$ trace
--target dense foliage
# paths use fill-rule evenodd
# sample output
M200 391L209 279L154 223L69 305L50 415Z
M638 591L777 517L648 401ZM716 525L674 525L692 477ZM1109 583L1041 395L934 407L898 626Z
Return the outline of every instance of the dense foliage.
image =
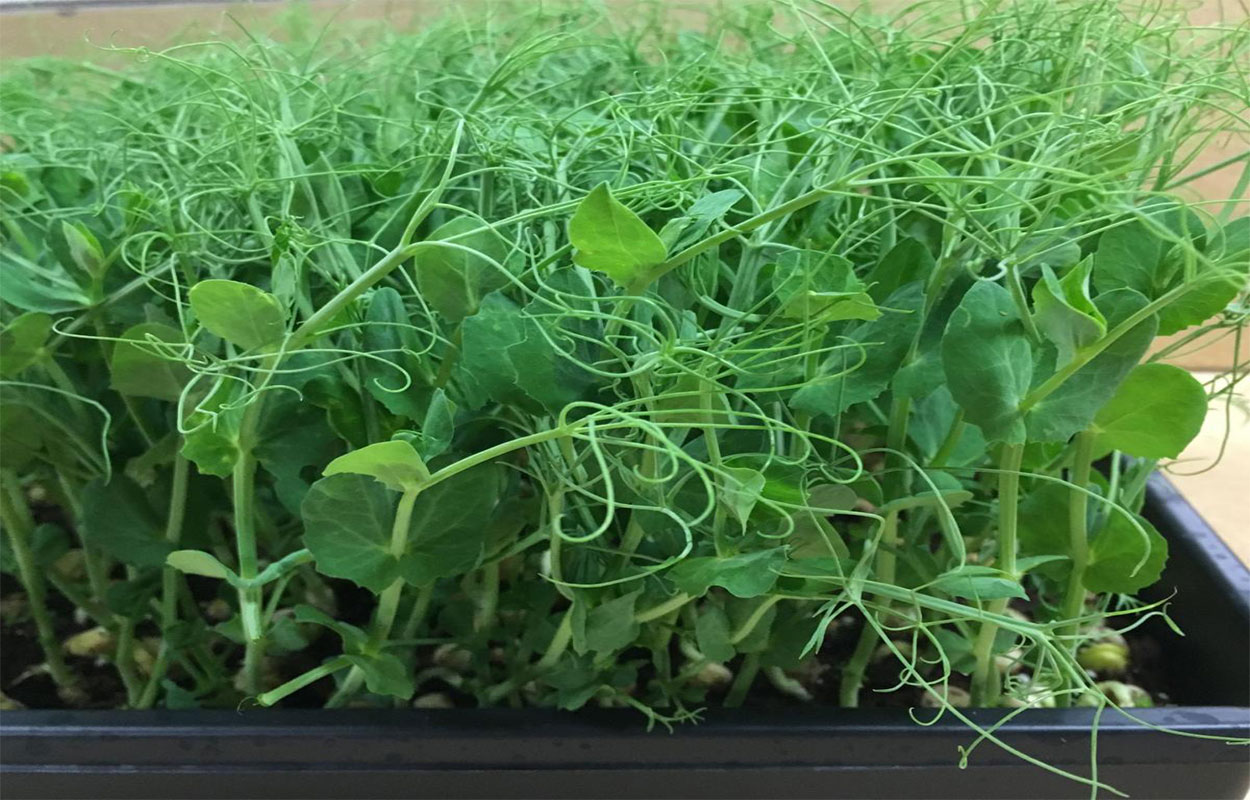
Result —
M412 33L297 23L274 40L253 37L107 54L120 68L42 59L6 66L3 87L2 403L4 568L25 593L4 624L37 631L47 671L67 704L188 707L297 702L630 706L664 722L771 692L807 699L822 686L851 706L894 688L952 714L973 705L1133 704L1137 695L1098 685L1084 667L1123 655L1106 629L1157 612L1130 597L1159 578L1168 546L1139 512L1146 476L1198 432L1209 393L1187 373L1144 356L1156 335L1242 325L1250 257L1250 221L1180 199L1193 155L1221 132L1245 132L1247 28L1193 29L1166 7L1138 17L1104 1L920 5L894 21L805 2L714 11L690 33L649 5L622 22L585 8L448 18ZM119 682L83 684L84 654L111 663ZM864 678L884 657L892 679L874 686Z

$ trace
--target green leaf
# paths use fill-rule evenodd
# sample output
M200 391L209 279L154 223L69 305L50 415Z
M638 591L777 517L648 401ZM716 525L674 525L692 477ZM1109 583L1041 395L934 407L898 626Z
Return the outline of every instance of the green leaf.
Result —
M1205 237L1205 229L1200 218L1171 199L1150 200L1135 211L1136 216L1107 230L1100 236L1095 256L1093 280L1100 293L1122 288L1130 288L1154 300L1175 284L1177 275L1167 274L1166 265L1168 254L1176 243L1200 245Z
M315 558L319 572L351 580L377 593L400 577L414 585L423 586L439 578L460 575L478 566L485 553L490 521L502 491L502 468L485 464L453 476L421 491L414 503L403 555L397 559L390 550L394 513L399 496L368 475L345 473L328 476L314 483L301 508L305 526L304 542Z
M1018 512L1018 535L1021 553L1033 556L1055 553L1070 557L1069 518L1070 489L1062 484L1047 481L1040 484L1020 500Z
M57 263L37 263L7 250L0 250L0 274L4 275L0 283L0 300L24 311L37 311L53 314L79 310L92 305L92 299L69 273Z
M9 377L15 375L36 362L51 332L53 320L50 315L40 312L27 312L16 317L0 334L0 376Z
M302 504L301 513L304 523L304 545L313 553L318 571L328 576L347 579L379 594L399 577L399 561L390 553L389 546L397 496L371 477L359 474L343 473L322 478L312 485Z
M575 710L581 707L593 697L605 683L604 676L591 662L588 656L575 657L569 656L562 660L558 666L542 675L541 679L543 683L556 689L556 706L564 710Z
M758 502L765 487L766 477L758 471L750 468L726 467L723 471L719 496L720 501L734 518L745 528L752 511Z
M1102 530L1095 535L1090 543L1089 562L1082 581L1087 590L1097 593L1135 593L1158 581L1168 556L1168 543L1149 522L1137 515L1130 517L1118 511L1113 511Z
M667 259L667 250L662 240L633 212L612 197L608 184L604 182L591 191L579 204L569 224L569 239L576 249L573 258L578 265L607 274L614 282L624 287L631 287L651 281L650 270Z
M411 670L403 661L393 654L383 652L372 655L346 655L345 659L363 672L367 689L374 694L391 696L406 700L410 699L415 691L415 681Z
M431 459L447 451L451 444L454 432L456 405L441 387L433 393L421 427L420 451L424 459Z
M703 596L711 586L721 586L734 596L741 598L751 598L765 594L771 590L777 579L779 570L786 560L785 550L781 548L765 550L722 558L714 557L687 558L670 569L667 574L681 591L695 597Z
M175 402L193 375L182 363L163 354L169 350L156 343L184 344L182 333L171 327L160 323L141 323L126 330L114 346L110 361L111 387L122 395L148 397Z
M61 228L64 237L73 263L89 275L98 278L104 262L104 254L98 241L92 232L82 223L62 221Z
M785 251L778 259L774 273L777 298L784 316L797 319L817 319L823 324L847 319L874 320L881 316L881 312L854 273L854 266L846 259L832 254L805 250Z
M1159 312L1159 335L1167 335L1204 322L1223 311L1246 289L1250 271L1250 217L1242 217L1229 223L1213 237L1212 252L1206 253L1212 259L1210 264L1196 263L1195 280L1191 288ZM1176 278L1181 281L1184 277L1182 271Z
M573 640L575 651L580 654L588 652L603 654L614 653L632 644L638 636L640 626L635 617L635 605L643 589L639 589L630 593L595 605L587 610L584 598L577 598L578 608L573 617Z
M1034 405L1025 419L1029 439L1035 442L1064 442L1090 425L1098 411L1110 398L1127 374L1140 360L1154 338L1157 324L1153 315L1132 328L1069 378L1054 392ZM1107 320L1109 328L1113 328L1146 305L1148 301L1134 290L1122 289L1099 295L1095 301Z
M696 619L695 635L698 648L710 661L725 662L731 660L737 652L730 642L730 623L726 613L719 605L707 604Z
M362 348L373 357L362 360L363 384L370 395L392 413L411 420L420 420L425 412L429 389L426 375L416 354L427 349L420 341L399 293L390 287L384 287L371 294L361 335ZM326 387L323 395L352 391L346 387Z
M932 588L951 596L976 600L988 600L1006 598L1015 598L1026 599L1027 595L1018 580L1000 570L980 565L964 565L941 575L932 584Z
M758 613L763 604L769 605L746 637L736 643L735 648L739 653L766 653L770 643L772 626L778 615L778 605L769 602L769 598L761 597L742 599L731 597L726 599L726 609L730 622L731 629L737 630L742 628L748 621Z
M482 299L490 292L507 285L509 276L501 269L509 248L504 239L481 219L473 215L466 214L441 225L422 244L415 255L417 284L425 301L449 322L458 322L476 312ZM453 240L446 244L439 245L439 241ZM466 235L483 228L480 232Z
M285 333L285 314L274 296L248 284L223 279L210 279L194 284L188 294L190 305L201 325L210 332L245 350L257 349L278 342Z
M199 404L186 423L187 431L183 437L182 456L195 463L200 473L222 477L230 477L238 457L238 432L242 411L235 403L239 384L223 381Z
M887 298L899 288L914 281L923 280L933 271L935 262L932 255L922 242L909 236L900 239L880 260L867 275L866 281L869 285L868 292L877 303L888 305Z
M214 556L206 552L195 550L178 550L169 554L164 562L169 566L183 573L227 580L238 577Z
M1158 313L1159 335L1167 335L1204 321L1219 312L1245 288L1246 276L1250 274L1250 261L1235 246L1222 248L1221 257L1204 267L1201 253L1208 239L1202 220L1197 214L1171 199L1154 199L1139 208L1136 217L1102 233L1095 256L1094 282L1101 292L1130 287L1152 300L1187 281L1186 259L1193 259L1194 277L1209 278L1217 274L1220 279L1194 281L1191 288ZM1221 243L1238 241L1237 223L1232 223L1234 230L1230 237L1219 231L1211 237L1213 250L1220 250Z
M1037 556L1029 556L1018 558L1016 564L1016 570L1017 577L1022 577L1029 572L1043 566L1054 564L1069 560L1069 556L1065 555L1039 555Z
M1033 371L1033 354L1022 322L1009 292L995 283L981 280L969 289L949 320L942 343L942 360L951 395L964 410L967 420L981 428L988 440L1021 444L1025 439L1025 428L1019 412L1019 404L1029 390Z
M310 484L305 474L320 472L326 464L343 450L342 441L332 429L321 409L290 391L270 392L265 403L253 453L260 464L274 478L273 491L287 510L297 515Z
M71 548L68 533L58 525L44 523L37 526L31 535L29 545L34 565L41 569L50 567ZM20 574L16 560L11 548L9 535L0 536L0 572L20 578Z
M1185 370L1168 364L1152 363L1136 366L1128 375L1105 406L1097 412L1092 430L1097 433L1096 451L1100 453L1118 450L1134 456L1156 459L1177 457L1200 431L1207 409L1207 396L1202 384Z
M486 548L491 531L489 525L504 489L506 473L502 467L490 463L467 470L422 491L414 505L410 527L408 549L400 564L401 577L414 586L425 586L437 579L461 575L478 567L486 555Z
M1102 338L1106 333L1106 320L1090 298L1088 288L1092 259L1086 259L1068 271L1062 279L1057 278L1049 266L1042 265L1042 279L1034 285L1032 293L1035 310L1034 315L1037 326L1058 348L1057 366L1063 366L1071 361L1076 351Z
M788 556L792 559L803 559L837 557L842 558L850 556L846 545L827 517L837 512L853 508L858 499L854 490L843 484L820 484L810 488L803 504L807 507L792 515L793 529L786 541L790 548Z
M325 411L325 416L328 424L335 434L352 446L361 447L368 445L369 436L362 408L365 404L360 394L337 376L320 375L306 382L302 390L304 401Z
M98 548L122 563L137 566L162 566L174 547L164 539L161 522L149 503L142 489L125 475L115 474L107 484L97 477L85 485L81 493L82 514L81 523L88 546Z
M660 232L659 237L670 251L679 243L692 242L703 236L710 226L726 214L744 195L742 191L734 189L728 189L704 195L694 202L686 213L669 221Z
M16 469L25 468L35 457L43 452L45 440L42 420L27 405L14 403L0 403L0 451L3 455L3 463L5 467Z
M305 604L297 604L292 611L295 622L318 625L332 631L340 637L344 651L349 654L358 653L364 648L368 641L368 634L358 627L335 619L316 607Z
M489 400L532 408L535 403L553 413L579 399L589 382L589 374L555 348L561 333L555 326L548 326L502 294L493 293L484 299L479 312L462 323L463 343L458 370L468 395L466 402L471 407L479 407Z
M114 614L133 619L141 619L151 614L152 602L161 588L161 570L149 567L139 570L124 581L113 582L107 588L105 594L105 605Z
M424 462L410 443L401 440L376 443L340 456L332 461L322 473L326 476L347 473L370 476L393 491L417 490L431 476Z
M924 304L923 287L918 283L911 283L894 292L882 305L886 315L874 322L865 322L855 327L822 365L818 376L795 393L789 404L792 409L815 415L837 416L853 405L875 399L888 387L907 355L921 324Z

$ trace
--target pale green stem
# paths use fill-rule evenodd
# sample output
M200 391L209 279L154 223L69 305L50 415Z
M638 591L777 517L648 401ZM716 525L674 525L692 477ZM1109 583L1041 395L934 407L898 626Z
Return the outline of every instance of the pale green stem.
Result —
M901 454L906 445L911 402L909 398L897 397L892 403L886 445L889 452L887 462L896 471L889 474L889 484L895 497L907 497L910 493L910 478L909 463ZM868 663L879 639L877 629L866 620L857 645L844 669L840 686L840 703L846 707L856 707ZM882 583L894 583L896 568L896 552L900 542L898 527L898 514L901 509L896 508L889 511L883 520L881 536L876 556L875 575ZM888 600L882 603L884 612L890 604Z
M346 656L339 656L288 681L274 689L257 696L257 701L263 706L271 706L293 693L350 665Z
M724 701L724 706L732 708L741 706L758 673L760 666L760 655L756 653L750 653L744 656L743 660L739 666L733 683Z
M845 707L856 707L868 664L879 640L877 629L866 620L855 648L843 671L838 702ZM894 579L898 541L898 510L890 510L883 521L881 539L876 556L875 572L878 580L884 583L892 583ZM888 610L891 602L887 599L881 602L884 610Z
M60 689L74 686L75 680L65 663L60 643L56 635L54 624L46 605L46 596L42 573L35 561L30 546L34 525L17 476L12 470L5 469L0 475L3 489L0 493L0 520L7 531L22 584L26 590L30 610L50 676Z
M536 665L539 670L549 669L555 665L566 650L571 640L572 634L572 609L570 608L564 615L547 649Z
M675 610L680 608L693 599L690 595L683 593L679 593L673 597L647 610L639 612L635 614L635 620L639 623L646 623L662 617Z
M162 591L160 608L162 640L150 677L137 703L138 708L149 708L154 703L159 685L167 670L170 659L171 649L169 642L171 631L178 621L177 607L179 574L177 570L167 565L162 570ZM189 462L180 453L175 456L169 508L165 531L165 540L171 545L176 546L180 540L185 512Z
M1069 647L1074 650L1078 643L1076 637L1080 630L1080 624L1076 620L1082 615L1086 591L1083 584L1083 577L1089 562L1088 525L1088 496L1086 492L1090 479L1093 451L1096 435L1088 430L1077 434L1075 441L1075 449L1070 480L1073 486L1069 494L1069 553L1072 565L1067 581L1060 617L1067 622L1059 632L1072 637ZM1056 698L1059 705L1069 705L1071 698L1068 693L1062 693Z
M484 566L482 570L483 577L481 593L479 600L477 612L474 618L474 631L489 630L494 623L498 600L500 583L499 561L492 561Z
M732 633L729 639L729 643L735 645L743 641L753 632L770 609L778 603L782 598L781 596L770 596L758 605L738 629Z
M946 437L935 454L930 464L930 469L940 469L945 467L961 439L966 426L965 415L963 408L959 408L956 413Z
M996 566L1009 576L1016 573L1017 528L1020 471L1024 448L1022 444L1003 445L998 483L998 553ZM985 621L982 625L974 645L975 667L972 679L972 703L978 707L993 706L997 704L1000 688L997 674L993 672L993 646L999 627L995 622ZM988 613L1002 617L1007 607L1009 598L990 600Z
M420 588L401 632L401 639L410 640L416 637L418 631L427 614L432 600L435 583Z

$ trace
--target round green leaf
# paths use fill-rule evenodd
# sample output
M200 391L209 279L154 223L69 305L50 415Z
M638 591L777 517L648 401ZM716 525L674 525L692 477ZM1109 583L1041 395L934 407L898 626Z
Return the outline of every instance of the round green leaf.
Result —
M1090 562L1083 576L1083 584L1090 592L1101 593L1111 592L1131 594L1151 585L1159 580L1168 555L1168 543L1149 522L1136 515L1131 518L1120 512L1113 512L1104 528L1093 538L1090 547Z
M158 323L142 323L132 327L123 333L114 348L110 361L111 387L124 395L174 401L178 399L192 373L179 361L166 357L152 340L168 343L183 343L183 338L180 332L169 326Z
M1207 409L1207 396L1202 384L1185 370L1168 364L1153 363L1136 366L1128 375L1113 396L1094 418L1093 430L1098 433L1096 447L1100 453L1117 450L1143 458L1173 458L1178 456L1200 431Z
M250 285L230 280L211 279L202 281L191 288L188 295L191 307L200 323L212 333L246 350L256 349L277 342L285 334L285 315L280 304L274 296Z

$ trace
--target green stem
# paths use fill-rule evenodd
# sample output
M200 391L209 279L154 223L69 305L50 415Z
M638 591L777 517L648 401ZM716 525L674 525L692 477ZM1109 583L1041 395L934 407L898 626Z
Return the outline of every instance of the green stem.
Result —
M119 616L117 640L114 655L114 664L124 687L128 705L132 707L137 706L142 690L142 686L135 670L134 652L135 640L135 625L133 620ZM132 568L127 568L127 578L132 581L137 578L137 571Z
M1019 493L1019 471L1022 463L1024 446L1020 444L1003 445L998 483L998 550L997 567L1009 575L1014 575L1016 570L1017 524ZM999 627L995 622L986 621L982 625L974 645L975 667L972 679L972 702L975 707L995 706L1001 693L997 673L992 670L994 641ZM1007 607L1009 598L1000 598L989 602L989 613L1002 617Z
M271 706L293 693L350 665L346 656L339 656L313 669L308 671L265 693L258 695L256 699L263 706Z
M722 482L720 471L723 463L717 428L712 422L712 413L714 394L711 388L712 384L710 380L704 379L700 381L699 406L704 418L703 434L708 455L708 462L712 467L715 474L713 478L718 485ZM718 556L729 556L729 544L726 540L725 533L726 514L724 504L717 500L713 513L713 543Z
M864 609L865 623L851 657L844 668L840 688L839 703L845 707L856 707L867 669L879 639L877 629L867 621L868 610ZM876 556L876 578L883 583L893 583L896 569L896 549L899 543L898 530L898 510L890 510L883 521L881 539ZM883 613L889 610L890 600L882 600Z
M0 493L0 520L7 531L22 583L25 588L40 644L52 679L60 689L74 686L74 677L66 666L60 644L47 606L43 576L35 562L30 546L34 525L17 476L12 470L6 469L0 474L3 489Z
M750 653L745 656L739 667L733 683L724 701L724 707L735 708L741 706L758 673L760 666L760 657L758 653Z
M892 470L888 473L890 493L893 497L902 498L910 496L911 477L910 466L902 453L906 445L911 402L909 398L899 396L892 403L888 429L886 437L887 461ZM866 622L851 658L844 667L840 689L840 703L846 707L856 707L869 661L879 639L877 629ZM898 514L903 509L897 506L887 511L883 520L881 536L876 555L875 575L882 583L893 583L895 579L897 550L900 543ZM888 610L890 604L888 600L882 603L883 613ZM913 341L913 351L917 345Z
M416 230L438 203L454 169L463 129L462 122L457 124L451 147L451 153L440 183L425 197L408 222L398 244L372 267L355 279L297 328L288 341L286 350L294 351L316 337L321 329L338 315L340 311L366 291L385 277L420 248L421 243L414 245L410 244Z
M111 612L98 604L84 591L73 583L54 566L48 568L46 574L48 581L57 591L68 599L72 604L81 609L98 625L109 628L113 623Z
M1014 259L1009 259L1007 265L1007 283L1013 301L1017 309L1017 314L1023 323L1027 334L1034 344L1038 344L1043 341L1042 337L1035 324L1023 287L1019 273L1019 269Z
M683 593L679 593L673 597L647 610L635 614L635 620L639 623L646 623L660 618L675 610L680 608L693 599L690 595Z
M254 579L258 573L258 550L256 537L254 500L256 460L241 437L240 450L232 475L232 497L239 577L245 580ZM261 600L259 587L248 586L239 589L240 613L245 639L250 642L262 639L261 612ZM259 403L259 399L247 408L252 409Z
M549 669L555 665L566 650L571 640L572 634L572 609L570 608L564 615L547 649L536 665L539 671Z
M75 533L81 546L84 569L87 575L92 604L105 613L101 624L111 629L115 627L117 622L112 613L107 611L106 593L109 584L108 577L108 567L102 554L91 545L90 539L83 525L75 525ZM57 479L64 497L64 501L69 507L76 519L82 519L81 507L74 488L64 473L58 473Z
M945 467L958 444L966 427L965 414L963 408L959 408L956 413L946 437L935 454L930 464L930 469L940 469Z
M1089 561L1088 529L1088 496L1086 492L1090 480L1093 451L1096 435L1088 430L1077 434L1070 479L1073 485L1069 493L1069 552L1072 564L1061 609L1061 619L1067 621L1058 633L1072 637L1068 649L1075 650L1080 629L1078 619L1082 614L1086 592L1083 583L1083 577ZM1072 695L1062 692L1056 699L1059 705L1069 705Z
M482 592L474 619L474 631L489 631L495 619L499 593L500 581L499 561L493 561L483 566Z
M550 574L553 581L559 586L563 581L563 574L562 551L563 539L561 535L564 504L564 490L562 486L554 491L548 501L549 537Z
M150 708L154 703L159 685L167 670L171 653L169 641L172 629L178 622L177 608L179 575L177 570L166 565L162 571L162 589L160 609L160 622L162 641L148 681L137 703L138 708ZM179 452L175 456L169 508L165 531L165 539L171 546L176 546L180 540L185 512L189 462Z
M422 622L427 614L432 600L435 583L420 588L401 632L401 639L410 640L415 638Z
M732 633L729 639L729 643L735 645L747 638L755 629L770 609L782 599L778 594L769 597L759 604L737 630Z

